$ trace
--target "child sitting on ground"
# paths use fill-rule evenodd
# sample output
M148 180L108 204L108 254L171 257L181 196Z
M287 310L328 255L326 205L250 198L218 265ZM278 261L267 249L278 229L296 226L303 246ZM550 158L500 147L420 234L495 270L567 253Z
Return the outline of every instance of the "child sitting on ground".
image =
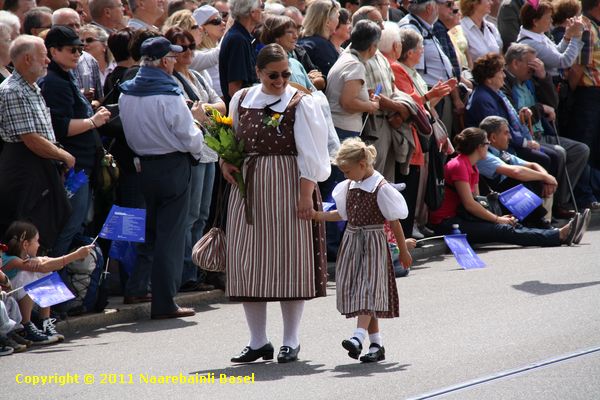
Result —
M36 257L39 246L39 234L37 229L31 222L17 221L11 224L5 234L8 249L2 256L4 265L3 269L12 281L12 287L20 288L45 276L54 271L60 270L66 265L76 260L83 259L89 255L94 245L84 246L67 255L55 258L45 257ZM54 319L50 318L50 307L40 308L40 315L42 319L42 327L40 331L31 320L31 314L33 307L33 301L22 288L15 293L22 316L22 321L25 331L25 339L29 340L35 344L48 344L64 340L64 336L57 332L54 325Z
M373 168L377 152L373 146L368 146L357 138L350 138L343 142L334 161L348 179L338 184L332 192L338 211L322 212L313 211L313 219L327 221L349 220L339 249L336 267L336 285L337 309L348 318L357 317L357 328L351 338L343 341L342 345L347 351L351 358L358 359L362 351L362 344L368 333L370 342L369 352L359 359L363 362L377 362L385 359L385 351L379 330L378 318L391 318L399 316L398 297L394 271L384 229L384 221L389 221L399 247L401 264L407 269L412 263L412 258L407 248L416 246L416 240L410 239L406 240L399 220L405 218L409 214L404 197Z

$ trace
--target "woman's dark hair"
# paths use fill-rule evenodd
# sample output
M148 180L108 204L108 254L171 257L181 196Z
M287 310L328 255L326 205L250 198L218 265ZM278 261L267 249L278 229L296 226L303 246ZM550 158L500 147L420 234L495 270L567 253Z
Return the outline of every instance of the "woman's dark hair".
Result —
M285 35L286 31L291 28L297 29L297 25L290 17L282 15L269 15L265 20L261 29L260 40L264 45L275 43L277 39Z
M487 133L483 130L479 128L474 127L470 127L465 129L454 137L453 141L456 151L461 154L468 155L472 154L478 147L486 143L487 139Z
M472 71L473 78L478 85L483 85L486 79L492 78L494 75L504 68L505 64L503 56L499 54L495 53L489 53L477 59L474 63Z
M355 25L352 30L350 39L351 43L351 48L360 51L364 51L370 48L373 44L379 42L381 35L381 30L379 26L374 22L369 20L359 20Z
M107 44L116 62L125 61L131 57L129 50L129 45L135 32L132 29L127 27L119 30L115 32L111 33L108 39Z
M186 39L188 40L190 44L196 44L193 35L189 31L182 29L178 27L171 27L164 35L172 44L176 44L180 40L182 41Z
M557 26L563 23L568 19L576 16L580 14L582 9L581 3L577 0L558 0L553 3L554 13L552 19L553 25Z
M275 43L271 43L262 48L259 52L257 56L256 63L256 67L261 70L265 68L269 64L275 62L279 62L288 59L288 55L281 45Z
M6 254L14 256L21 256L22 246L23 241L28 240L32 240L38 233L38 229L32 223L24 221L15 221L10 225L5 233L5 238L4 240L8 248Z
M129 51L131 56L135 61L139 61L141 59L140 48L141 50L141 45L145 40L154 37L162 36L157 32L152 30L144 29L140 29L135 31L129 45Z
M351 23L351 15L349 11L345 8L340 8L339 12L338 23L338 27L337 25L338 29L340 25L347 24Z
M525 2L521 9L520 14L520 18L523 28L528 29L533 28L534 20L537 20L541 18L548 12L553 13L553 4L546 0L540 0L537 8L534 8L529 2Z

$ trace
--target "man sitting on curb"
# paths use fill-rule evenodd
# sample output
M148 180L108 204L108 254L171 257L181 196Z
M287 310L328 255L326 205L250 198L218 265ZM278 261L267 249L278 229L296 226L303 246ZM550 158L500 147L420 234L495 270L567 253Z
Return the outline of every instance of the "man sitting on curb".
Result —
M509 146L510 134L507 120L497 116L488 116L481 122L479 127L487 132L489 144L487 157L477 162L477 168L491 190L502 192L520 184L524 185L537 195L543 198L551 197L557 188L557 180L537 163L529 162L507 152ZM547 211L541 206L536 209L523 221L525 225L547 228L551 227L548 221L544 220ZM585 232L591 216L589 209L582 211L580 222L583 227L579 232ZM574 243L578 244L584 234L580 234L574 239Z

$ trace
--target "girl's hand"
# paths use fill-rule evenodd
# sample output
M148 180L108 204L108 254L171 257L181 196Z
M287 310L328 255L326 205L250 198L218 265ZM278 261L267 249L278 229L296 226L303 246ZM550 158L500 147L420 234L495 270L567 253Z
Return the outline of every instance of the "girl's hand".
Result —
M100 107L99 107L97 112L89 119L94 123L95 127L99 127L107 123L110 118L111 114L109 110L102 106Z
M514 226L517 222L516 218L511 215L506 215L498 217L497 216L496 223L499 224L505 224L509 225Z
M31 257L27 259L22 262L31 268L33 272L37 272L40 271L42 263L42 262L43 261L36 257Z
M233 165L223 161L220 162L221 170L221 171L225 180L231 184L237 187L237 183L234 177L233 178L233 173L238 173L240 172L239 168L238 168Z
M297 203L297 214L298 218L306 220L311 220L315 214L315 209L314 211L312 197L304 196L300 196Z
M405 269L408 269L412 264L412 257L410 253L408 252L401 252L399 256L399 258L400 262Z
M415 248L417 244L416 239L412 238L408 238L410 239L406 239L405 242L408 249L411 250Z
M94 248L95 246L94 244L90 244L90 245L83 246L76 250L77 259L83 259L87 257L91 252Z

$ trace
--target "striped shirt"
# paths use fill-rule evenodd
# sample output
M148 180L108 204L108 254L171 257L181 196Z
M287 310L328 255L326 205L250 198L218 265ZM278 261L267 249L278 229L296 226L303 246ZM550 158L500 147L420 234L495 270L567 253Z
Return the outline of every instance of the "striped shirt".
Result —
M21 135L25 134L36 133L52 142L56 142L55 134L53 130L50 112L41 94L40 89L36 83L30 84L15 70L11 76L0 85L0 138L7 143L16 143L22 141Z
M600 87L600 33L597 21L588 16L583 17L591 24L590 35L590 39L588 43L586 40L580 54L579 63L583 68L583 74L577 86L590 87Z

